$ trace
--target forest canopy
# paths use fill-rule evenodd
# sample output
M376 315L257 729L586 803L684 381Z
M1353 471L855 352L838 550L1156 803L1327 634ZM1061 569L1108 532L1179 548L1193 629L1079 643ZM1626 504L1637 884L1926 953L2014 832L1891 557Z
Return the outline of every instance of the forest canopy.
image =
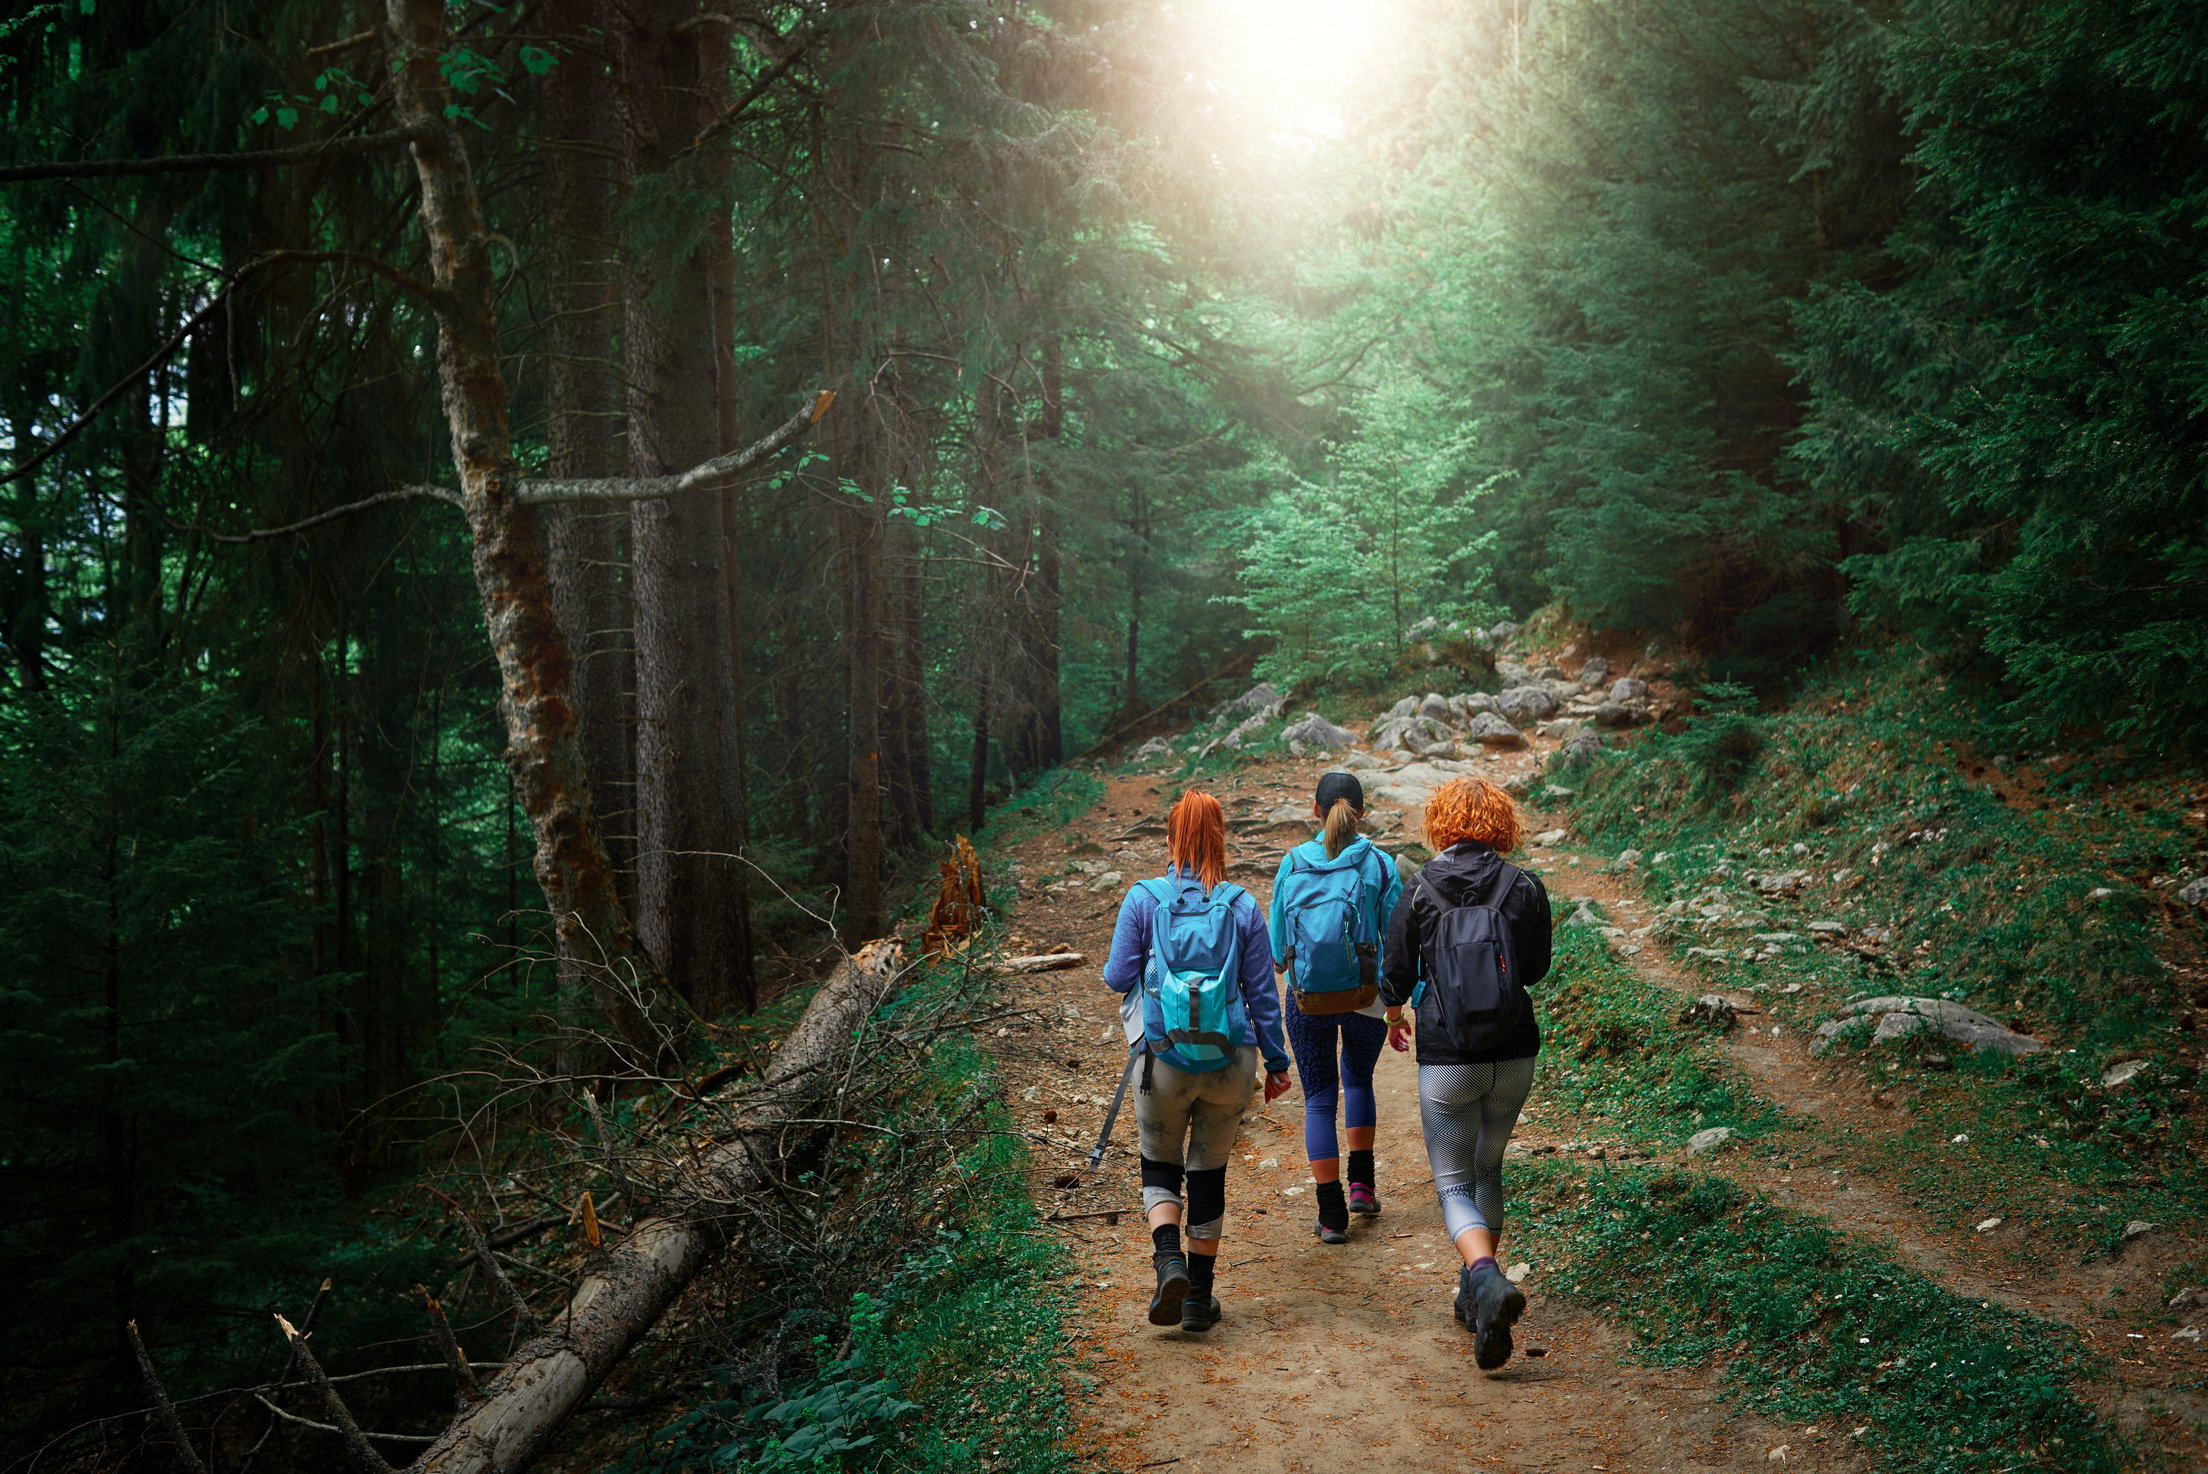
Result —
M1073 759L1267 678L1287 690L1376 686L1435 622L1472 630L1555 603L1588 626L1665 640L1717 676L1776 691L1854 631L1917 642L1998 727L2186 753L2208 744L2208 235L2208 8L2185 0L1461 0L1343 5L1290 25L1257 0L867 0L308 4L294 0L67 0L0 21L0 415L9 457L0 502L0 1147L8 1457L140 1400L132 1320L214 1384L268 1338L260 1308L346 1254L403 1277L427 1251L361 1227L450 1116L427 1098L498 1050L582 1073L644 1065L693 1018L738 1017L892 923L947 839Z

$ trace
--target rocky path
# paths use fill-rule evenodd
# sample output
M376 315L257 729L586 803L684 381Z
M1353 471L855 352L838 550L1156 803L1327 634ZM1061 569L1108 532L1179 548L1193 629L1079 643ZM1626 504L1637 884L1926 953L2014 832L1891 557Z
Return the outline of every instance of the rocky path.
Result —
M1713 1375L1637 1366L1608 1322L1545 1297L1540 1264L1529 1264L1520 1357L1495 1378L1472 1368L1469 1340L1449 1316L1455 1274L1417 1133L1414 1067L1407 1056L1385 1055L1377 1077L1382 1217L1354 1223L1350 1245L1328 1248L1315 1240L1298 1092L1251 1112L1229 1176L1228 1234L1218 1282L1228 1318L1204 1338L1148 1326L1149 1264L1127 1118L1101 1171L1087 1172L1087 1155L1125 1058L1111 999L1098 977L1125 885L1163 868L1163 785L1138 775L1116 778L1088 814L1023 846L1016 942L1026 951L1068 946L1087 955L1081 968L1019 980L1009 1006L1033 1010L998 1036L1015 1109L1046 1147L1036 1153L1036 1200L1074 1244L1086 1309L1081 1328L1103 1380L1084 1404L1085 1429L1103 1468L1260 1471L1503 1469L1676 1470L1862 1467L1839 1430L1774 1426L1721 1408ZM1930 1222L1877 1174L1879 1141L1904 1127L1908 1114L1810 1059L1805 1040L1751 1019L1726 1047L1736 1065L1795 1121L1785 1154L1728 1152L1716 1165L1766 1195L1883 1243L1949 1291L2070 1323L2110 1354L2108 1380L2089 1391L2118 1424L2137 1431L2151 1418L2208 1426L2194 1358L2127 1328L2157 1302L2111 1298L2112 1280L2140 1277L2144 1267L2028 1269L1967 1229ZM1517 859L1544 875L1563 920L1576 901L1592 901L1622 928L1617 943L1637 971L1688 999L1710 991L1655 942L1630 935L1654 919L1632 876L1602 867L1538 801L1541 765L1577 728L1559 723L1538 730L1526 747L1350 758L1366 768L1370 824L1383 846L1418 835L1424 795L1454 771L1476 771L1524 792L1539 842ZM1281 758L1249 765L1209 786L1230 808L1232 877L1264 902L1280 851L1310 833L1303 811L1320 762ZM1600 1134L1544 1104L1538 1086L1513 1152L1561 1146ZM1452 712L1460 727L1490 713Z

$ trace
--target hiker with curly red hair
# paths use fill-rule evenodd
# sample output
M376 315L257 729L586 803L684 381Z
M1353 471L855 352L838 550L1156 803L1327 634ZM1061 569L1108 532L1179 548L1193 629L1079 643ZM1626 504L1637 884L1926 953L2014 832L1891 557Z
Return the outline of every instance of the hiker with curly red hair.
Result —
M1502 1163L1505 1148L1530 1089L1541 1039L1528 992L1549 972L1552 914L1541 880L1501 859L1520 842L1523 826L1517 806L1503 789L1476 777L1459 777L1441 786L1426 805L1425 830L1434 856L1411 882L1391 921L1383 951L1381 989L1392 1048L1406 1050L1413 1032L1403 1006L1415 1007L1421 1126L1445 1225L1461 1260L1454 1314L1474 1336L1475 1363L1483 1370L1499 1369L1512 1353L1511 1327L1525 1309L1525 1296L1499 1269L1496 1253L1503 1222Z
M1156 1286L1147 1315L1151 1324L1207 1332L1222 1316L1213 1281L1222 1232L1227 1158L1250 1102L1261 1057L1267 1102L1286 1092L1289 1065L1264 918L1247 891L1226 882L1225 814L1215 797L1190 789L1169 811L1166 874L1133 886L1122 905L1102 980L1120 997L1130 1051L1129 1073L1141 1069L1136 1108L1144 1204L1152 1235ZM1185 1180L1186 1253L1182 1242Z

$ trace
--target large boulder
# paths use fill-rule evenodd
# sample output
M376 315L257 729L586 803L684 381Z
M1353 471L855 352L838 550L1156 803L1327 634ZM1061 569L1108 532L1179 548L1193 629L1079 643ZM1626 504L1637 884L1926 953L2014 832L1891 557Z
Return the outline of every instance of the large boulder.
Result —
M1593 721L1599 726L1615 729L1637 725L1649 720L1649 712L1642 706L1606 700L1599 705L1593 714Z
M1432 718L1421 715L1385 719L1373 735L1373 745L1380 751L1399 751L1416 755L1450 745L1454 736L1448 727Z
M1130 760L1137 763L1144 763L1160 758L1170 756L1174 750L1171 743L1165 736L1155 736L1136 749L1130 756Z
M1474 717L1466 729L1466 739L1492 747L1517 749L1527 746L1527 739L1510 721L1495 713L1483 712Z
M1427 693L1419 704L1417 710L1419 715L1444 723L1449 722L1456 716L1449 701L1439 693Z
M1505 642L1517 633L1520 627L1516 622L1505 620L1490 626L1485 632L1489 639L1498 644Z
M1841 1016L1819 1026L1813 1053L1826 1053L1835 1038L1852 1030L1871 1025L1875 1042L1881 1042L1933 1032L1982 1052L2001 1052L2015 1057L2046 1049L2044 1042L2009 1029L1985 1015L1951 1000L1892 995L1861 1000L1847 1006Z
M1425 804L1443 783L1473 770L1472 763L1452 760L1427 760L1413 762L1383 774L1376 775L1365 785L1369 799L1406 808Z
M1417 710L1419 702L1418 697L1404 697L1373 722L1368 730L1370 736L1377 739L1383 729L1391 723L1400 721L1413 715Z
M1283 730L1282 739L1292 743L1299 742L1307 747L1325 749L1341 749L1354 745L1354 734L1348 730L1330 723L1316 713L1307 711L1302 717Z
M1550 763L1552 769L1574 766L1592 760L1603 748L1603 738L1599 733L1589 730L1581 730L1563 743L1552 756Z
M1609 666L1607 659L1595 655L1584 662L1577 678L1578 684L1584 687L1598 687L1608 678Z
M1209 713L1208 722L1213 728L1228 728L1240 725L1252 716L1277 717L1281 712L1283 699L1278 689L1269 683L1260 683L1238 697L1222 703Z
M1526 684L1505 689L1496 698L1499 712L1518 726L1528 726L1553 716L1560 707L1556 696L1544 686Z
M1461 725L1481 713L1493 713L1499 710L1495 697L1488 692L1460 693L1448 699L1454 722Z
M1649 688L1645 682L1631 677L1621 677L1610 686L1608 697L1611 701L1621 703L1646 700L1649 694Z

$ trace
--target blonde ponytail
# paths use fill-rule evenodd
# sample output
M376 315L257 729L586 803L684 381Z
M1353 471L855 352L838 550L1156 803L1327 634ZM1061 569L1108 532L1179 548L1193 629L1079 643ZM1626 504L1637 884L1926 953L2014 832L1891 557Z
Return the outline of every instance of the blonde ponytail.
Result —
M1336 858L1357 836L1359 816L1347 798L1336 798L1325 818L1322 834L1329 859Z

